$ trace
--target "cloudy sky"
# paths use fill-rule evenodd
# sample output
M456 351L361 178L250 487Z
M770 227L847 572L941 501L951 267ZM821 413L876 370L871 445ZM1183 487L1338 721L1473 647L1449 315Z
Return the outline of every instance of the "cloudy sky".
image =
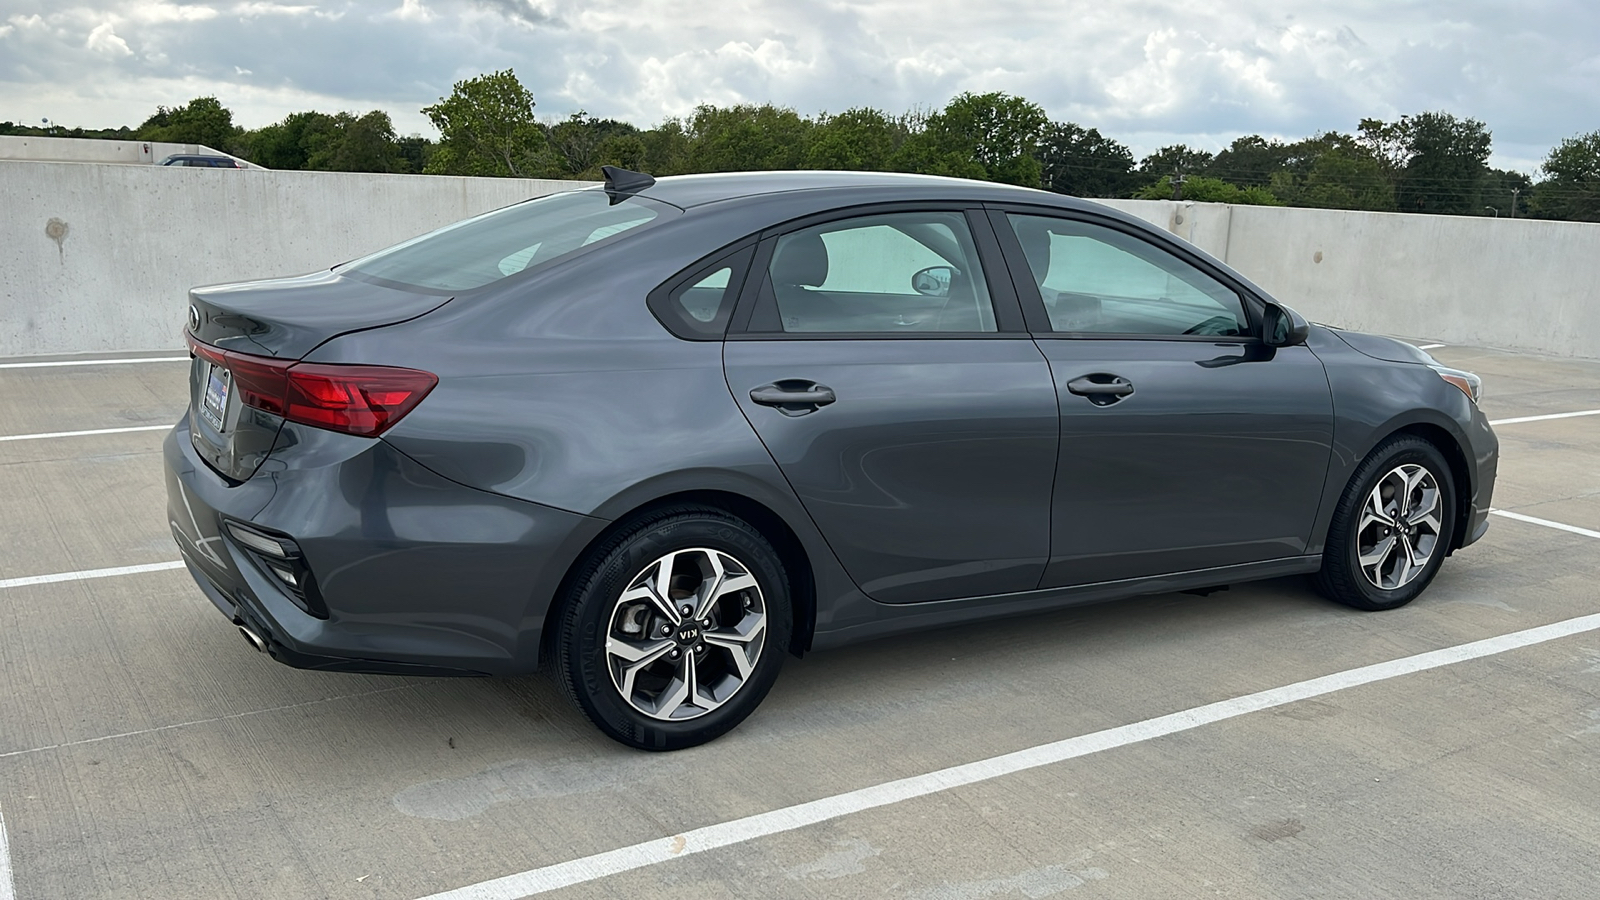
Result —
M1007 91L1040 103L1052 117L1098 128L1143 153L1179 140L1216 150L1244 132L1294 138L1330 129L1353 131L1359 119L1440 109L1486 121L1494 132L1496 165L1531 170L1556 140L1600 128L1600 3L1595 0L1342 0L1233 0L1221 5L1179 0L886 0L870 3L770 0L0 0L0 120L91 126L137 125L157 106L215 93L246 127L261 126L297 110L388 110L402 132L433 133L418 109L443 95L459 79L510 66L533 91L541 114L563 116L578 109L647 126L704 102L774 102L808 113L867 105L893 110L940 106L957 91Z

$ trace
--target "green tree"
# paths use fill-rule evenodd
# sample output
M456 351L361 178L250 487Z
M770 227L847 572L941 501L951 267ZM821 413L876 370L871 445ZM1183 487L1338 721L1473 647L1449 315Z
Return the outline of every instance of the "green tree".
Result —
M433 141L418 135L407 135L397 139L396 150L402 165L401 171L413 174L419 174L423 172L436 147Z
M1490 168L1486 171L1480 186L1479 203L1498 210L1498 215L1522 218L1529 214L1533 191L1533 181L1526 173ZM1486 209L1483 214L1492 214Z
M1052 123L1047 129L1039 148L1042 187L1055 192L1082 197L1127 197L1139 180L1134 174L1134 159L1129 147L1103 136L1097 129L1082 127L1073 123Z
M904 129L880 111L870 108L853 108L837 115L820 117L813 129L805 163L806 168L832 170L875 171L885 169L894 153L907 136Z
M1482 212L1481 184L1488 171L1486 163L1491 150L1491 134L1483 122L1472 119L1462 119L1445 112L1424 112L1408 119L1411 158L1406 165L1396 192L1397 205L1401 211L1443 214L1474 215Z
M339 129L337 141L325 149L322 156L313 160L320 164L314 167L335 171L388 173L404 170L392 121L386 112L376 110L359 117L343 112L337 118Z
M692 141L683 122L676 119L668 119L655 128L643 132L638 136L644 148L644 166L641 170L659 176L690 173Z
M955 96L943 110L927 117L920 130L909 137L890 161L890 169L981 179L1039 188L1043 174L1038 152L1049 121L1041 107L1025 99L1001 93L973 94L969 92Z
M1392 123L1370 118L1360 120L1356 140L1359 145L1365 148L1378 165L1381 172L1392 190L1397 190L1406 167L1415 155L1413 144L1411 119L1405 117Z
M332 139L340 128L334 116L316 111L290 113L280 122L241 134L239 141L242 156L266 168L293 170L313 168L310 158Z
M1273 194L1291 206L1388 211L1395 210L1393 185L1384 168L1358 138L1335 132L1328 132L1320 136L1285 145L1286 156L1280 169L1271 175L1268 185Z
M598 149L594 165L577 177L589 180L596 180L602 177L601 166L610 165L636 171L648 171L648 148L641 136L636 133L615 133L604 138Z
M693 172L717 172L798 169L806 159L812 122L801 117L792 109L770 105L739 104L731 107L698 106L687 123L689 141L689 170Z
M532 177L545 165L549 149L543 132L534 116L534 98L510 69L456 82L450 96L422 109L442 136L424 171L430 174L443 174Z
M1539 171L1545 176L1533 189L1531 212L1538 217L1593 222L1600 222L1600 130L1563 140L1549 152Z
M612 140L611 151L614 156L624 145L617 143L617 139L638 135L638 129L633 125L613 119L595 119L580 109L566 119L545 128L547 142L553 152L549 156L549 164L543 175L558 178L572 178L599 174L599 166L606 164L615 164L602 150Z
M224 107L216 97L198 97L186 104L172 108L161 106L135 131L135 140L196 144L225 152L231 150L237 130L233 124L231 111Z
M1208 151L1181 145L1174 145L1161 148L1140 161L1137 172L1146 181L1176 174L1186 175L1197 174L1205 172L1214 159L1214 155Z
M1285 204L1270 191L1261 187L1242 188L1219 179L1202 176L1184 176L1181 199L1199 202L1212 202L1248 205L1281 206ZM1136 199L1173 199L1172 176L1166 176L1135 194Z
M1286 168L1295 154L1295 146L1257 135L1249 135L1238 138L1203 166L1204 175L1221 179L1243 187L1256 186L1265 187L1270 185L1274 176Z

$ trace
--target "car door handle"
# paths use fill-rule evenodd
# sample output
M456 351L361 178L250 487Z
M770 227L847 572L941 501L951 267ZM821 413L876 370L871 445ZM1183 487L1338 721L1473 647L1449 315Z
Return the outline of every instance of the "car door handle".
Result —
M1104 373L1096 373L1075 378L1066 385L1071 393L1089 398L1091 402L1101 405L1108 405L1134 393L1134 386L1124 377Z
M787 415L801 415L835 402L838 398L832 388L812 382L792 379L753 388L749 395L752 401L761 405L776 407Z

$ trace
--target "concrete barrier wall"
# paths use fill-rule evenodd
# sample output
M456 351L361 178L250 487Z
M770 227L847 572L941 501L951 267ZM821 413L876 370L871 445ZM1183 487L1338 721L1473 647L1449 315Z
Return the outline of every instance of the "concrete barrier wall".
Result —
M230 156L244 168L261 169L258 165L203 145L145 141L125 141L37 136L0 135L0 160L50 161L113 164L156 165L169 156L177 154L197 154L215 156Z
M193 285L306 272L336 264L450 222L532 196L578 187L577 182L277 171L236 171L139 166L0 161L0 356L178 348L187 290ZM1184 237L1222 259L1310 318L1328 324L1452 343L1482 345L1564 356L1600 358L1600 225L1146 201L1104 201Z
M583 186L577 182L475 178L275 171L238 171L146 166L0 161L0 356L179 348L190 286L303 273L334 265L463 218L532 197Z
M1343 327L1452 343L1506 348L1562 356L1600 358L1600 224L1147 201L1101 201L1178 234L1226 262L1311 319Z

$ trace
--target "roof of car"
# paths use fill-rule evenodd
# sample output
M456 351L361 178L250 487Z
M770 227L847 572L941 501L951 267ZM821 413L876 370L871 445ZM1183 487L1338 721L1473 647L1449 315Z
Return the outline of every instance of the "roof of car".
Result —
M1065 196L1017 186L965 179L903 173L805 170L706 174L662 177L638 194L685 208L721 201L782 192L799 191L881 189L904 189L909 198L1032 201L1048 198L1051 203L1073 202Z

